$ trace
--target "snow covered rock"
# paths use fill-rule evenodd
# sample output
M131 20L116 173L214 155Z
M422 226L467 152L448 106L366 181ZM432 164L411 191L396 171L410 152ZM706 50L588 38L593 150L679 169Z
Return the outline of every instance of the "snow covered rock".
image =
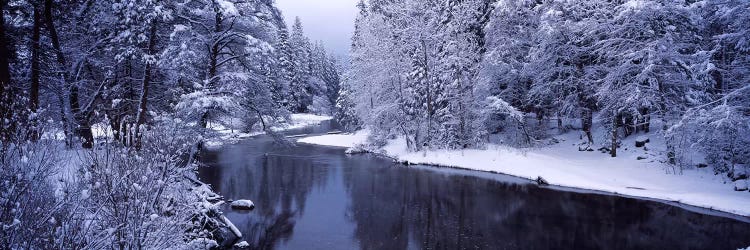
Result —
M241 210L250 210L254 209L255 205L254 204L251 200L238 200L231 202L231 207L232 209Z
M740 167L734 171L731 176L733 181L743 180L748 179L748 173L744 168Z
M234 245L235 248L244 249L249 247L250 245L246 241L242 241Z
M188 243L187 248L188 249L212 249L218 247L219 245L216 241L206 238L196 238L198 239L194 239Z
M361 154L368 153L368 149L367 151L364 147L358 146L354 146L356 147L349 148L344 152L347 154Z
M748 186L747 181L743 180L740 180L735 182L735 191L748 191Z
M650 139L646 137L638 137L635 141L635 146L639 148L642 147L646 147L644 146L648 143L650 143Z

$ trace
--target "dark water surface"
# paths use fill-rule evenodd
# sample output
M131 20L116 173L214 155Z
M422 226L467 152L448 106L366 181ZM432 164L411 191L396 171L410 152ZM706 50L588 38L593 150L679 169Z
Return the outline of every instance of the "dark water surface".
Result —
M277 145L267 136L259 136L205 155L204 161L209 167L200 169L200 178L228 199L252 199L258 207L250 212L226 211L226 215L242 232L246 241L257 249L733 249L750 246L750 225L745 218L730 218L699 213L663 203L609 195L575 192L538 187L525 180L501 175L431 167L407 167L395 164L390 160L370 155L345 155L343 149L306 145L288 148ZM292 134L325 133L332 125L325 123L318 127L288 132Z

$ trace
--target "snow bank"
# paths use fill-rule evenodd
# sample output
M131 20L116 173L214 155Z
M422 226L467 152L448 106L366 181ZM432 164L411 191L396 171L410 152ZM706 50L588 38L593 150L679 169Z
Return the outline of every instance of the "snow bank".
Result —
M278 127L272 128L275 131L280 131L303 128L310 126L319 125L321 122L334 119L330 116L325 116L310 114L291 114L291 123L283 125Z
M219 148L227 143L236 142L237 140L265 134L265 131L254 131L249 133L245 133L229 128L218 123L210 123L208 128L219 134L220 136L206 141L204 146L211 149ZM278 132L318 125L323 121L332 120L334 117L309 114L292 114L290 123L284 124L271 128L274 131Z
M330 120L334 119L330 116L321 115L309 114L300 113L298 114L292 114L291 116L292 120L296 122L309 121L314 121L318 122Z
M353 147L364 144L366 142L369 131L359 131L353 134L332 134L321 136L303 138L297 141L303 143L316 144L321 145L352 148Z
M629 146L633 141L624 141L619 158L612 158L597 151L581 153L575 143L577 135L569 135L559 139L561 143L538 149L531 149L526 151L498 145L490 145L485 150L466 150L454 151L438 150L423 152L408 152L404 140L393 140L383 148L385 154L399 161L415 164L437 165L507 174L533 180L542 177L552 185L602 191L637 197L651 198L682 203L746 216L750 216L750 192L736 192L732 183L721 176L713 175L708 169L695 169L685 170L682 175L670 174L671 168L656 160L659 156L647 144L646 149ZM367 137L367 131L346 135L325 135L305 138L298 141L304 143L351 148L364 143Z

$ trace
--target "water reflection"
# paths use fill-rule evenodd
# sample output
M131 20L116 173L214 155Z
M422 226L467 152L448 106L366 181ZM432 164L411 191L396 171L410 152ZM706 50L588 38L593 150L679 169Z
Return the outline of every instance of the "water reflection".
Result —
M314 160L306 158L284 156L283 151L272 154L265 154L274 145L269 141L265 143L254 144L228 148L213 157L212 168L201 170L201 178L205 181L212 184L217 191L229 199L238 199L249 198L259 205L251 212L239 212L228 210L226 216L242 229L246 241L254 243L255 247L262 249L270 249L281 241L288 240L292 235L296 219L304 215L307 199L314 186L321 185L325 180L328 168L318 167Z
M346 156L342 150L306 145L290 148L279 148L266 138L259 138L226 148L203 159L214 167L201 169L201 177L229 199L251 198L258 207L252 212L227 211L227 216L240 228L248 242L258 249L558 249L732 249L750 246L750 224L730 219L700 214L660 203L612 196L567 192L535 187L515 178L476 176L470 172L397 166L388 160L368 155Z
M376 171L360 168L353 168L345 173L348 189L351 195L353 218L357 225L356 236L362 243L363 249L538 249L704 249L734 249L750 244L750 225L732 220L688 212L680 208L658 203L612 196L564 192L541 188L531 185L498 182L494 180L476 177L447 174L437 172L427 173L422 169L400 167L396 168L380 168Z

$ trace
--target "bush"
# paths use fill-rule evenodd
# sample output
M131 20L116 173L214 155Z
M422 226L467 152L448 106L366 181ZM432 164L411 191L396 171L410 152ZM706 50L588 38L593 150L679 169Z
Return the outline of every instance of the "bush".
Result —
M729 177L733 177L735 172L744 172L746 169L736 169L742 166L747 166L750 154L750 118L736 107L725 105L720 105L710 109L702 109L691 112L684 116L682 120L667 131L666 137L670 147L674 150L675 157L679 163L691 149L704 153L706 160L714 169L716 173L727 173Z

